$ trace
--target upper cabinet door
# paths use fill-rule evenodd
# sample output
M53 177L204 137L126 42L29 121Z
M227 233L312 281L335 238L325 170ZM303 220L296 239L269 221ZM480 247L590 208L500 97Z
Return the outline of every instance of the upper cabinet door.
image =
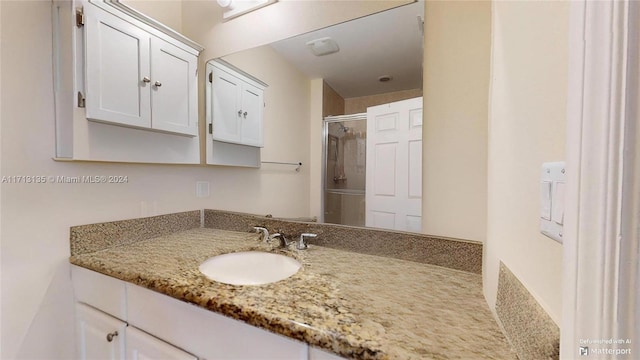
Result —
M196 136L198 131L197 96L197 57L159 38L153 38L151 45L151 88L152 96L151 100L152 124L153 129L186 134Z
M259 147L263 147L263 123L264 91L250 84L244 83L242 89L241 104L242 114L241 131L243 144Z
M226 142L255 147L263 147L264 93L267 85L232 65L223 61L212 61L207 64L207 71L209 78L207 84L207 119L212 125L212 140Z
M149 52L151 37L149 33L113 15L89 5L85 7L85 19L86 37L85 41L86 57L86 116L90 119L103 121L138 127L151 127L150 90L150 69Z
M241 105L242 82L236 77L220 69L214 68L213 72L211 100L213 123L213 139L226 142L241 143L241 128L240 126L242 118Z

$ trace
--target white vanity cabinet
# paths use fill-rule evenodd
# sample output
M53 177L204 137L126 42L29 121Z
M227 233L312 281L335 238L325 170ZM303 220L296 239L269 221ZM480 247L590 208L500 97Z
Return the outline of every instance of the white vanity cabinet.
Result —
M121 360L166 359L174 359L178 360L197 359L197 357L130 325L127 320L126 287L124 282L77 266L71 266L71 273L75 298L77 349L77 357L82 360L95 359Z
M309 353L309 360L346 360L346 358L341 357L337 355L315 348L310 348Z
M329 359L321 355L331 355L311 348L306 344L241 322L173 298L72 264L71 273L76 303L76 314L78 326L78 357L82 359L224 359L245 359L260 360L277 359L288 360ZM112 334L112 342L107 341L108 334Z
M78 358L82 360L98 359L121 360L169 359L180 360L197 360L197 357L127 324L127 323L82 303L76 303L76 325L78 340Z
M78 348L77 352L78 358L82 360L97 359L122 360L126 359L125 354L125 331L127 324L120 320L84 304L76 303L76 322L77 344Z
M173 346L130 325L126 330L126 358L129 360L141 360L154 359L161 360L165 359L182 360L197 360L197 357Z
M83 10L84 15L85 41L86 91L85 98L87 119L102 122L127 126L193 136L197 135L198 128L197 103L197 51L189 52L168 37L162 38L143 29L132 19L115 15L91 3L85 3Z
M263 147L263 128L264 98L265 84L227 63L220 61L212 61L207 64L208 81L207 86L207 104L210 105L207 113L210 130L213 140L230 143L258 147Z

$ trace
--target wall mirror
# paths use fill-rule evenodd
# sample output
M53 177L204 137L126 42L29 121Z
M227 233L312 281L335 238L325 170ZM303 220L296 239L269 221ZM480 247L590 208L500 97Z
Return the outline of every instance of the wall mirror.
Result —
M324 129L322 189L323 211L318 221L356 226L365 226L365 211L366 137L367 129L365 121L355 115L365 113L368 107L422 96L423 29L424 1L412 3L266 45L223 56L221 59L262 81L269 87L264 96L264 102L268 104L265 110L265 139L277 138L277 128L295 123L294 119L309 118L309 79L324 79L323 104ZM179 14L178 10L150 8L144 6L174 6L180 2L139 1L131 0L108 0L130 8L154 19L179 32L182 25L178 17L162 18L163 14ZM262 160L300 161L288 153L276 153L272 156L263 156ZM296 147L309 146L307 140L299 142ZM350 114L356 118L339 118Z
M317 221L356 226L365 226L365 202L366 146L366 115L367 107L395 102L422 96L423 30L424 2L419 1L273 43L224 56L220 59L267 83L270 87L265 93L265 138L275 128L289 124L283 117L309 118L309 94L305 87L310 79L323 79L323 114L324 120L323 169L323 216ZM414 220L412 228L396 228L397 230L420 231Z

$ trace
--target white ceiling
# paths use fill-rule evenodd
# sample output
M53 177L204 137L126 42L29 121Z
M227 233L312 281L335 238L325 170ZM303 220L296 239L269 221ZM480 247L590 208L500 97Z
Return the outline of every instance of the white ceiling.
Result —
M270 45L287 60L311 78L322 78L344 98L364 96L402 90L422 88L422 74L423 42L418 17L423 18L424 10L424 1L414 3L288 39ZM318 57L313 55L307 47L306 42L323 37L331 37L339 44L340 52ZM382 83L377 80L381 76L392 76L392 81Z

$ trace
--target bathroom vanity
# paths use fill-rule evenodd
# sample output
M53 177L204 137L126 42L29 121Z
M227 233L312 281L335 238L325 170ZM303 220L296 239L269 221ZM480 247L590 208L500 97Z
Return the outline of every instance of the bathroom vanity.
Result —
M172 232L167 228L158 236L149 233L146 239L127 241L113 235L114 229L126 227L142 229L147 225L128 220L122 227L116 223L87 225L88 229L72 229L72 275L77 306L80 352L100 342L122 358L135 358L136 354L176 354L158 356L177 358L234 359L338 359L515 358L487 307L481 291L481 275L473 273L389 257L368 255L311 244L307 250L297 250L294 245L285 249L266 243L255 233L196 227ZM199 265L212 256L240 251L274 252L291 257L303 264L299 271L284 280L257 286L230 285L210 280L198 270ZM100 230L118 240L97 251L77 243L86 237L94 247ZM109 327L91 325L91 311L110 318ZM163 222L156 217L138 220Z

